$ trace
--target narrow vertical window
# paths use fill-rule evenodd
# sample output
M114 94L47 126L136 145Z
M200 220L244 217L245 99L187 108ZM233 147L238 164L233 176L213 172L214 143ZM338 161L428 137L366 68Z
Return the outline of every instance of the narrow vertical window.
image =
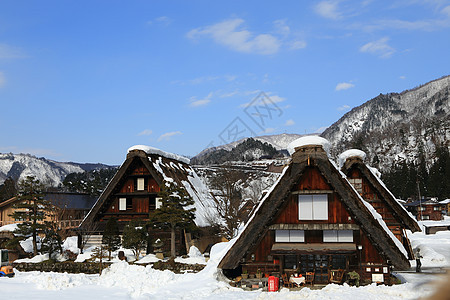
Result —
M125 198L119 198L119 210L126 210L127 199Z
M144 178L137 178L137 189L138 191L142 191L144 190L144 186L146 185L144 185L145 181Z

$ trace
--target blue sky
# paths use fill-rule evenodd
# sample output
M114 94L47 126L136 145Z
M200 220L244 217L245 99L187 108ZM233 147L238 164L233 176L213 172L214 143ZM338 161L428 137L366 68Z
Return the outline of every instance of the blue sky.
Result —
M92 162L119 164L124 160L127 148L138 143L180 154L193 156L209 145L219 145L245 135L319 132L336 121L349 110L382 93L401 92L450 73L450 1L201 1L63 1L31 1L1 0L0 8L0 152L28 153L61 161Z

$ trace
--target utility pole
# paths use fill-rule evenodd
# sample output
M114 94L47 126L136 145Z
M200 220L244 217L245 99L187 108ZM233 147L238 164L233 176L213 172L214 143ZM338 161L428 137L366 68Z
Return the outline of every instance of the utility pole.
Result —
M420 220L423 221L423 216L422 205L422 201L420 191L419 181L417 178L416 184L417 182L417 187L419 199L420 211Z

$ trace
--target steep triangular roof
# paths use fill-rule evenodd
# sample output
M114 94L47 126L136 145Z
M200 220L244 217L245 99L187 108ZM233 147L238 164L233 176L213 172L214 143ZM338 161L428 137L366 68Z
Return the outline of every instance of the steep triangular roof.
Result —
M396 220L402 223L405 227L413 232L420 231L421 230L417 222L408 212L389 190L381 180L377 170L368 166L364 163L365 153L360 150L354 149L350 149L341 154L339 159L342 172L347 175L352 168L357 168L361 173L377 191L385 202L395 213Z
M363 200L343 174L328 157L323 148L327 148L322 141L315 142L313 137L307 146L294 145L295 152L292 156L292 161L284 170L281 176L261 202L249 220L244 229L234 241L234 243L219 264L218 268L227 269L233 269L237 267L247 251L259 243L268 229L270 224L275 218L277 213L288 199L293 189L300 179L308 166L315 166L338 195L347 208L352 217L361 227L381 255L392 262L397 269L406 269L410 267L405 248L395 237L385 224L381 217L369 203Z
M133 162L137 160L141 162L148 170L159 186L163 185L165 181L170 181L185 188L186 190L195 201L196 215L195 223L199 226L208 226L213 212L211 199L206 187L189 164L187 165L188 159L147 146L134 146L129 149L126 159L120 167L81 224L80 227L95 221L95 217L107 206L106 202L115 189L123 180Z

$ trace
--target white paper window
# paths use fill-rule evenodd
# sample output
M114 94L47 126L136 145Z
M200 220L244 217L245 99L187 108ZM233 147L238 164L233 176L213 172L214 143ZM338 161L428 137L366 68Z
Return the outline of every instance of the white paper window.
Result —
M276 230L275 235L275 242L289 242L289 230Z
M338 232L338 241L341 242L353 242L353 231L351 230L341 230L339 231Z
M299 195L299 220L312 220L313 218L312 210L313 208L312 195Z
M305 241L304 236L304 231L302 230L276 230L275 233L275 242L287 242L296 243L303 242Z
M137 178L137 190L139 191L143 191L144 189L144 178Z
M316 220L328 220L328 199L327 195L314 195L313 198L313 219Z
M155 201L155 208L157 209L161 208L162 204L162 203L161 199L163 198L156 198Z
M323 242L353 242L353 231L351 230L324 230L323 233Z
M298 201L299 211L299 220L328 220L328 198L326 194L320 194L316 195L299 195Z
M323 242L338 242L338 238L337 231L335 230L324 230L323 233Z
M305 241L304 236L304 231L302 230L289 230L289 241L292 242L303 242Z
M126 210L126 198L119 198L119 210Z

